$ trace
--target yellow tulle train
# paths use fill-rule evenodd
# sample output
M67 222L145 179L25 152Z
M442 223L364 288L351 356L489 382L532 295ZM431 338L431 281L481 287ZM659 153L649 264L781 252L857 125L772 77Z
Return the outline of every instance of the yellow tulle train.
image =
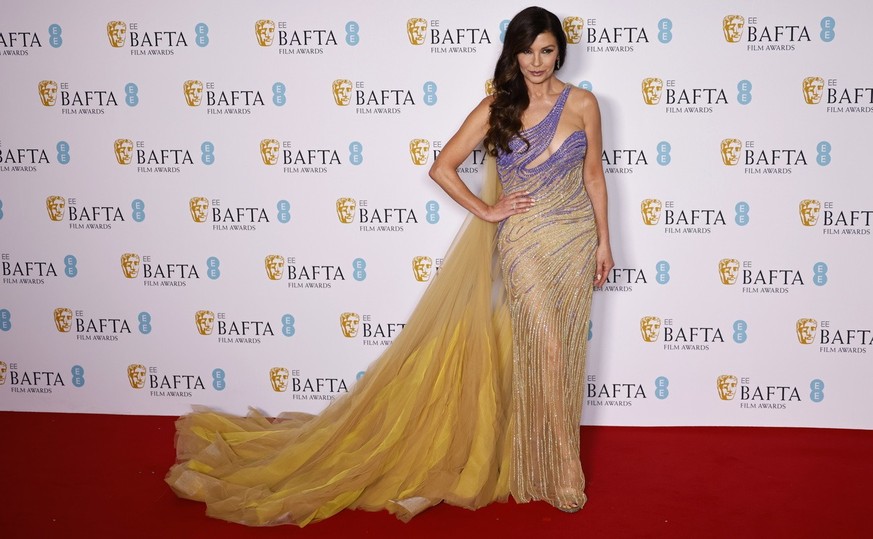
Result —
M441 501L472 509L509 497L510 484L511 424L511 342L509 313L503 300L502 286L495 286L493 258L496 226L470 217L456 239L444 263L397 339L373 364L349 392L318 415L292 413L273 420L253 411L245 418L202 409L177 420L177 462L165 479L179 496L205 502L209 516L255 526L292 523L302 526L328 517L345 508L386 509L404 520ZM482 198L495 201L498 189L493 162L490 158Z

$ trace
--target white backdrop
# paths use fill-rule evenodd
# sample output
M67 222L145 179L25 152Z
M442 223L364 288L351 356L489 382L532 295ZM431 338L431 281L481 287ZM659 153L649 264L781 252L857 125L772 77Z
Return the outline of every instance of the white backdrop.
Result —
M216 7L216 2L89 3L90 9L55 0L6 8L0 26L0 274L0 409L178 415L198 403L241 414L251 405L272 414L287 410L317 411L347 389L395 336L436 270L465 215L426 175L434 155L486 92L507 20L527 3L413 2L370 4L340 0L314 4L263 2ZM607 425L768 425L873 428L869 390L873 325L869 312L870 218L873 206L865 132L871 127L873 73L861 59L869 47L867 25L873 9L848 2L708 2L555 2L547 7L565 21L572 40L560 79L594 90L602 107L612 245L618 267L594 300L583 423ZM460 170L473 189L482 181L482 152L476 152ZM414 273L413 261L423 255L432 266L429 274Z

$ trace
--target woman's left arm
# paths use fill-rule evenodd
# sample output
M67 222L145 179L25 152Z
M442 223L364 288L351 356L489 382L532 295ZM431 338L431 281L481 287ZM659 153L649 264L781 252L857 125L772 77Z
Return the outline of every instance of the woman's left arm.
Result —
M588 144L585 162L583 171L585 187L593 207L598 244L595 254L595 267L594 286L601 286L606 282L607 276L614 266L614 262L611 251L609 233L607 211L607 189L601 160L602 146L601 120L599 107L595 95L582 89L581 112Z

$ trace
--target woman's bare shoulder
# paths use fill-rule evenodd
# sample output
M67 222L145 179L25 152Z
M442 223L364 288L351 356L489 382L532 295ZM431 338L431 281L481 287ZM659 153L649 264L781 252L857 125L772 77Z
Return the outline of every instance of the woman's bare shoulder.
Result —
M494 101L494 97L489 95L483 98L473 109L468 115L467 120L468 122L472 120L478 123L483 123L487 124L490 116L491 106Z
M482 109L486 111L490 111L491 105L494 103L495 99L493 95L486 95L480 102L474 110L478 110Z
M599 106L595 95L590 91L573 86L567 101L567 106L572 114L577 118L582 129L587 129L589 123L598 123L600 115Z
M597 100L593 92L585 89L574 86L571 86L571 90L568 99L568 103L571 107L578 108L580 112L585 108L590 107L597 107L598 105Z

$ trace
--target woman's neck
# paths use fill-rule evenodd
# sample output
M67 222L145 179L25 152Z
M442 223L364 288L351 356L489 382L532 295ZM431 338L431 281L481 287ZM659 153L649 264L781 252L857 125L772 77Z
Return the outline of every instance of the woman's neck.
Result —
M559 93L563 90L565 83L553 76L548 79L540 83L535 83L535 84L525 81L529 98L531 101L549 97Z

